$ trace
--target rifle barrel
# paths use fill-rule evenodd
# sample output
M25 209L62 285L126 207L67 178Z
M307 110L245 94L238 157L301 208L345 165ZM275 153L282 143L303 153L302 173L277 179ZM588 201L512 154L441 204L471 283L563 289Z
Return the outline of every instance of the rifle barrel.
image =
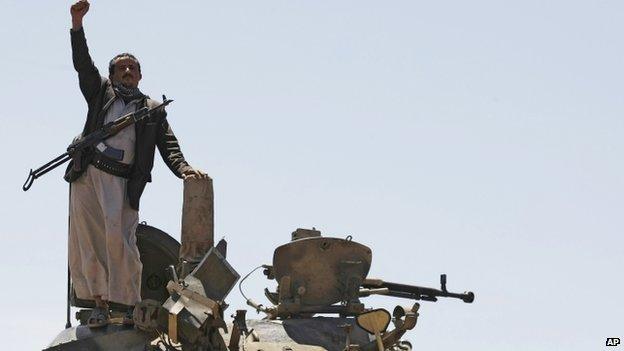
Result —
M457 298L467 303L472 303L474 300L474 293L470 292L466 292L462 294L458 293L453 293L448 291L431 288L397 283L381 281L378 281L373 284L367 283L362 284L362 287L367 288L386 288L390 291L386 295L403 298L406 298L418 300L437 301L437 297L446 297Z

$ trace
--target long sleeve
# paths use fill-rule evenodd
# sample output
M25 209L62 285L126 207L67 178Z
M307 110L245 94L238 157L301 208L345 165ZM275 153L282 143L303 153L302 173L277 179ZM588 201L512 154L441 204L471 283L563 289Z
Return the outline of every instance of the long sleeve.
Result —
M88 102L96 96L102 87L103 79L100 75L98 70L90 56L85 36L84 29L80 28L78 31L70 30L71 38L72 56L74 68L78 73L79 81L79 85L82 93L87 102Z
M158 132L156 143L160 153L165 163L169 168L177 177L182 178L182 173L193 168L187 163L181 150L179 143L170 126L166 118L166 112L163 111L164 115L161 121Z

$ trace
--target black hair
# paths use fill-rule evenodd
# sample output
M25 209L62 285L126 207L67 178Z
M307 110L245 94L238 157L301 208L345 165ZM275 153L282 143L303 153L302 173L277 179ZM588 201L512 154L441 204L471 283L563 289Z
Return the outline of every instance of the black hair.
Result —
M109 76L111 76L114 74L115 62L118 59L123 57L127 57L135 61L138 67L138 70L140 74L141 72L141 68L140 63L136 57L133 54L125 52L120 54L119 54L112 58L109 63Z

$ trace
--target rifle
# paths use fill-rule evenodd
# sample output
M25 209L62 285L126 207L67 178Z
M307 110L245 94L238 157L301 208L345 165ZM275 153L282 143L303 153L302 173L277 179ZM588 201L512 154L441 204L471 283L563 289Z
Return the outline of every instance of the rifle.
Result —
M466 292L462 294L449 292L446 287L446 274L440 276L441 290L431 288L388 282L377 279L365 279L361 286L366 289L365 293L369 291L373 292L377 290L383 290L380 294L397 297L417 300L436 301L438 297L448 297L460 299L466 303L472 303L474 300L474 292Z
M163 94L163 102L156 106L150 109L144 107L134 112L120 117L115 120L104 125L97 130L73 142L67 147L67 151L44 165L34 170L30 169L28 177L22 188L25 191L29 190L35 180L64 163L71 159L76 155L78 155L87 148L95 146L100 142L110 137L115 135L125 128L136 123L141 120L149 116L156 110L164 107L174 101L169 99Z

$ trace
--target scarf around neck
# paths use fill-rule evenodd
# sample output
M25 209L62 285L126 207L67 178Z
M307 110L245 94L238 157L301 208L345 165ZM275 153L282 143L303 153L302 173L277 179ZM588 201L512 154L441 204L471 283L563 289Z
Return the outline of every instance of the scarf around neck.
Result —
M113 88L116 94L123 99L126 104L134 100L142 98L145 96L139 89L138 87L131 88L123 86L122 84L117 83L113 83Z

